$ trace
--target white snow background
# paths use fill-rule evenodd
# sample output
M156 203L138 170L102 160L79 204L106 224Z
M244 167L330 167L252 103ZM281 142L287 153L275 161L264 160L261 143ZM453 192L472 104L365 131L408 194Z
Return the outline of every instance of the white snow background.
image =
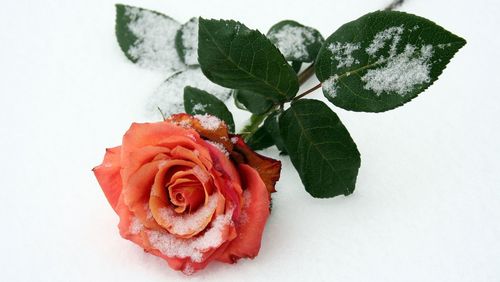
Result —
M309 196L287 157L279 157L276 150L268 149L264 153L283 160L282 177L273 196L273 211L266 227L260 254L255 260L243 260L235 265L215 263L190 278L171 270L162 259L146 254L134 244L120 238L117 228L118 218L108 204L90 169L101 162L105 147L119 145L123 134L133 121L146 121L143 104L165 78L159 73L142 69L130 63L120 51L114 35L115 0L57 1L2 1L0 8L0 200L0 281L363 281L500 281L500 96L498 73L500 45L500 3L496 1L453 1L409 0L401 9L428 18L469 41L455 57L435 84L409 104L395 110L379 114L348 112L332 106L349 130L363 157L356 190L352 196L319 200ZM158 10L182 22L194 16L240 20L248 26L266 32L270 26L283 19L291 19L316 28L326 37L343 24L387 4L385 0L303 1L280 0L228 1L208 1L126 0L127 4ZM248 116L240 111L235 117L239 127ZM319 90L311 98L325 99ZM312 79L304 88L315 84Z

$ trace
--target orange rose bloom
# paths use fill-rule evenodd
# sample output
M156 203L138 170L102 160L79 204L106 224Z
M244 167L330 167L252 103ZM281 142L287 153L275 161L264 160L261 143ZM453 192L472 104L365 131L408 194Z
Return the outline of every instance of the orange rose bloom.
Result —
M190 274L205 267L209 262L216 260L232 264L240 258L254 258L259 252L263 230L270 211L270 196L279 177L281 162L254 153L238 135L229 135L225 124L213 116L193 116L178 113L162 123L134 123L123 137L122 145L107 150L102 164L92 169L107 199L120 218L119 227L121 236L135 243L148 252L165 259L172 268Z

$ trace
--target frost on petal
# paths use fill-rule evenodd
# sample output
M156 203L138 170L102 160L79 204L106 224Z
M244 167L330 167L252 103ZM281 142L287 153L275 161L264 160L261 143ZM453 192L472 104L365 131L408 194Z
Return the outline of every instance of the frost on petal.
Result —
M205 141L208 143L213 146L217 149L222 153L225 155L223 156L229 157L229 153L226 149L223 144L211 141Z
M210 226L203 235L195 238L185 239L180 239L173 235L165 232L155 231L148 231L147 234L149 241L152 247L160 251L164 255L168 257L188 258L193 262L202 262L204 258L204 253L220 246L227 240L228 228L233 225L232 219L232 213L220 215L213 220Z
M188 114L182 113L180 114L176 114L169 117L168 121L178 124L182 126L195 129L201 136L215 143L222 144L227 152L231 152L233 145L229 139L228 128L226 124L221 120L214 116L208 114L192 116Z
M214 131L212 130L217 130L221 125L221 120L215 116L207 114L205 114L201 115L199 114L194 116L199 121L201 125L204 129Z
M218 200L217 194L209 196L207 203L194 212L190 213L178 214L170 208L164 207L159 210L159 218L158 222L165 223L161 225L164 225L168 224L167 228L169 232L184 238L188 238L198 234L200 232L208 225L217 206Z
M270 200L269 195L264 183L260 177L256 170L247 165L241 164L239 167L242 177L242 183L246 190L243 195L244 203L242 213L239 220L236 225L238 235L237 238L230 242L228 247L219 259L224 262L233 263L240 258L254 258L258 253L260 249L262 236L266 222L270 212Z

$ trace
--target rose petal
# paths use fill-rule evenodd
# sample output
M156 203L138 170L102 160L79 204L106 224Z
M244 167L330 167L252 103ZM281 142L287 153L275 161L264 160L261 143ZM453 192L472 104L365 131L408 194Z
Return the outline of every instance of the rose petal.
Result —
M121 236L126 239L131 241L137 244L143 248L145 248L144 237L143 239L144 226L140 220L133 215L123 201L123 197L120 197L116 207L117 213L119 215L120 221L118 226Z
M172 234L173 234L180 238L190 238L202 232L209 224L214 214L220 197L217 193L210 196L207 204L201 207L192 213L187 213L179 215L170 208L166 207L163 207L157 210L153 210L153 215L158 223Z
M180 146L176 146L171 152L170 154L173 159L182 159L191 161L201 167L205 167L208 171L212 166L212 161L208 152L204 147L202 149L198 150L190 150Z
M209 224L217 206L219 196L214 194L210 203L208 195L205 199L205 193L213 191L208 173L201 168L200 166L185 160L171 160L164 162L156 173L149 200L149 206L153 216L157 223L171 233L183 238L189 238L201 232ZM168 187L171 202L175 202L176 199L172 190L177 188L182 189L180 186L193 183L193 179L198 180L194 182L199 186L189 188L200 189L193 195L183 195L186 197L185 201L190 203L197 200L192 198L201 198L200 201L205 201L205 205L200 208L193 213L181 215L176 215L176 210L169 204L165 187ZM181 169L168 176L168 184L165 176L169 169L181 166L188 169ZM201 193L201 197L197 195Z
M177 206L174 210L178 213L184 212L189 205L189 212L194 211L205 202L205 198L209 196L205 194L204 186L193 176L175 180L177 181L170 185L169 184L168 191L171 203Z
M241 196L243 192L241 186L241 182L239 174L231 161L216 147L209 143L206 144L214 164L211 173L215 184L224 197L230 201L231 205L226 205L226 209L234 209L233 214L233 219L237 220L241 212Z
M132 213L141 220L141 222L149 228L157 229L161 229L152 216L149 205L149 197L155 177L161 167L167 165L169 161L159 160L144 165L132 174L123 188L123 201Z
M109 203L114 210L117 211L116 206L120 195L122 190L122 181L120 173L121 165L120 167L121 150L121 146L112 148L106 149L106 153L102 164L98 166L93 169L94 174L100 185Z
M123 163L122 164L123 168L121 172L122 178L126 183L131 174L135 173L139 168L145 164L150 162L153 160L165 159L167 158L165 154L169 153L171 149L167 148L158 146L145 146L147 147L140 148L134 151L129 153L129 154L126 158L122 158ZM157 157L161 155L161 158Z
M244 204L242 214L239 221L236 224L237 237L231 242L225 251L217 260L229 263L234 263L240 258L248 257L253 259L258 254L261 244L261 240L266 221L270 212L270 205L269 194L264 183L255 169L245 164L239 164L239 170L241 174L244 189Z
M183 113L180 114L176 114L169 117L168 121L174 122L178 124L186 127L190 127L194 129L203 137L211 141L222 144L228 152L231 152L233 145L230 140L229 137L227 125L221 120L217 128L213 129L204 127L202 123L196 116L193 116Z
M198 271L203 269L212 261L220 256L225 250L229 244L231 240L236 237L236 232L234 227L228 227L229 231L225 243L216 248L207 251L203 253L203 258L201 262L193 262L191 259L187 258L167 257L158 250L153 248L146 251L151 253L166 260L168 264L172 269L180 271L187 275L191 275Z
M210 157L216 170L222 172L227 175L231 182L240 183L240 179L239 174L234 165L228 157L220 150L215 146L207 142L205 142L207 148L210 154ZM242 192L241 187L239 192Z
M181 138L188 137L195 141L200 138L194 129L184 128L170 122L166 121L165 122L149 123L133 123L124 136L122 141L123 151L122 157L127 157L129 153L141 148L148 146L154 146L166 141L170 138L175 137Z
M249 147L245 143L241 137L234 134L231 138L234 142L233 152L231 154L232 158L239 163L247 164L256 169L260 176L264 182L269 193L276 192L275 187L276 182L279 180L280 176L281 166L281 162L261 155L256 153Z
M151 210L160 208L164 206L168 205L165 188L166 184L166 179L170 179L176 172L187 170L197 165L189 161L183 160L167 160L160 163L158 171L155 176L154 179L150 194L149 205Z
M157 123L133 123L129 129L124 135L122 145L121 163L125 170L123 176L125 182L129 175L137 170L140 166L154 157L154 152L150 152L148 148L153 147L160 148L160 152L168 151L178 146L193 150L197 150L202 156L208 156L208 152L201 144L197 144L203 141L195 130L188 128L184 128L166 121Z
M214 189L213 185L211 181L210 174L204 169L199 166L195 166L191 169L183 171L179 171L172 175L168 184L167 185L171 199L172 201L172 190L175 185L182 184L178 181L184 182L184 179L195 179L202 185L203 190L199 192L204 192L205 197L204 199L205 205L208 200L208 196L212 193ZM196 208L195 206L190 208Z
M173 269L180 270L190 273L202 269L211 261L220 255L219 249L224 250L228 243L236 237L236 231L231 218L232 214L227 214L218 216L213 222L211 226L207 228L206 232L196 238L184 239L178 238L171 234L155 231L146 231L145 242L146 250L166 260Z

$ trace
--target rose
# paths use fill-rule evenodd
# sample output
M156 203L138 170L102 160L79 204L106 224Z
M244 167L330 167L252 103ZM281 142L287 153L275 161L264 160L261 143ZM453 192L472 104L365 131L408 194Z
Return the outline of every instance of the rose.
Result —
M107 149L102 164L92 169L107 199L120 218L119 229L122 237L135 243L148 252L164 259L174 269L189 274L204 268L208 263L215 260L233 264L240 258L254 258L259 252L263 230L270 211L270 193L275 191L274 186L279 177L281 162L254 153L238 135L229 135L225 124L213 116L177 114L163 122L153 123L134 123L126 133L121 146Z

